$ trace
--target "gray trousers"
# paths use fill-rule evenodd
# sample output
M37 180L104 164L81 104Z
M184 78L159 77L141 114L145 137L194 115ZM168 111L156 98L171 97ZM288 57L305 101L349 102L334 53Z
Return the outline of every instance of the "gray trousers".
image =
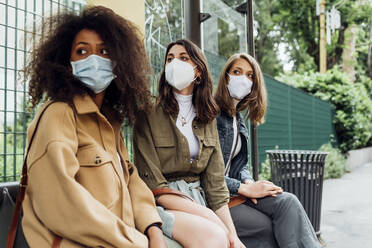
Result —
M284 192L274 197L267 197L259 199L256 205L249 199L244 203L229 209L239 237L246 247L265 248L320 248L321 246L318 241L310 221L307 216L305 211L296 196L288 192Z

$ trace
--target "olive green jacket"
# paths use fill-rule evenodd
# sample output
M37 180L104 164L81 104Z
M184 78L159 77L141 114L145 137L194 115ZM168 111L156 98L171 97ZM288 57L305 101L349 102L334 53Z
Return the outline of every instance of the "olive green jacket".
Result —
M187 140L179 130L176 125L176 117L166 113L160 105L156 105L149 115L143 115L137 119L133 132L134 160L141 177L151 189L167 187L167 182L183 179L187 182L191 182L199 180L206 194L206 198L208 205L213 211L228 203L229 199L229 194L224 177L224 164L220 146L216 124L216 120L209 124L201 124L194 119L192 127L193 131L199 142L199 153L197 158L191 163L189 148Z

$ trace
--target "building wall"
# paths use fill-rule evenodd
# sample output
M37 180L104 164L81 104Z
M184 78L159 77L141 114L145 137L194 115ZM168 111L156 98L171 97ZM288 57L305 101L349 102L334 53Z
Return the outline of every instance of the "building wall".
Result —
M143 0L119 0L121 1L115 0L117 1L109 0L87 0L86 2L88 6L91 5L101 5L110 8L116 12L114 13L116 13L122 16L136 24L142 33L143 35L145 32L145 1Z

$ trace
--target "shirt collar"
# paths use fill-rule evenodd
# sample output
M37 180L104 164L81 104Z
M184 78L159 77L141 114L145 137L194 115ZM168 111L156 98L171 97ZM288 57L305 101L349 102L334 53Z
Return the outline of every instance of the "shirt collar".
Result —
M74 96L73 101L75 107L78 114L83 114L99 112L99 110L97 106L90 95L86 94L82 95L78 95Z

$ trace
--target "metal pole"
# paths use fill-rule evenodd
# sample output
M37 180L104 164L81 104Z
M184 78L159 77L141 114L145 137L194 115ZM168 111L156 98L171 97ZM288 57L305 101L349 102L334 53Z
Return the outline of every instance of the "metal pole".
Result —
M252 153L251 160L253 176L254 180L258 180L259 165L258 164L258 149L257 130L257 126L251 122L250 126L251 136L251 155ZM249 54L253 57L255 57L254 37L253 32L253 20L254 22L253 13L253 0L248 0L246 5L247 7L247 15L246 22L247 28L248 50Z
M185 16L186 38L190 40L195 43L198 47L201 47L201 43L200 12L200 0L184 0L184 14Z
M326 66L327 68L326 61L326 46L325 27L325 13L326 15L325 6L325 0L320 0L320 24L320 35L319 50L320 60L319 62L320 66L319 68L321 73L326 73Z

